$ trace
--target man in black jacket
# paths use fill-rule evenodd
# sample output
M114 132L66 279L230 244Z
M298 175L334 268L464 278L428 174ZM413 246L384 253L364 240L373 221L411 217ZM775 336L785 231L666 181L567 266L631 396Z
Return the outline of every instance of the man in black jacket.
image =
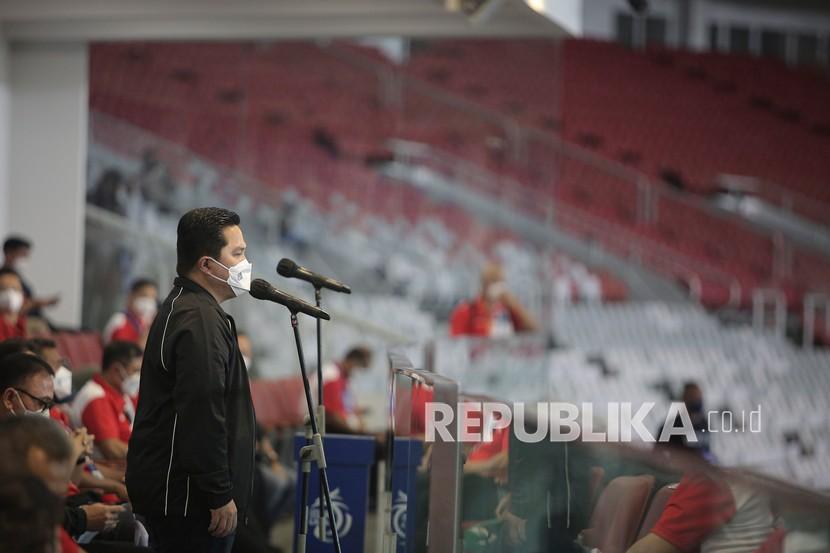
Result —
M252 491L255 447L255 419L246 368L237 344L235 321L221 309L220 303L245 293L250 288L251 266L245 255L245 244L238 215L221 208L200 208L189 211L178 221L177 274L173 289L163 303L149 331L141 373L139 401L128 452L126 483L135 512L146 517L152 547L159 552L230 552L238 522L243 524Z

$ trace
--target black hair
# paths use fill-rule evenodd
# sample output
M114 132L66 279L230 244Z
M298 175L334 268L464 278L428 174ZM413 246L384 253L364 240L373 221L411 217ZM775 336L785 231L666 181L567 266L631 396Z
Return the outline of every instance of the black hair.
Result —
M31 341L27 339L19 337L12 337L14 338L9 338L0 342L0 366L2 366L2 360L7 356L24 352L33 352Z
M28 349L40 356L42 356L44 350L49 349L57 349L57 343L53 339L47 338L39 337L30 339L27 342Z
M62 524L64 512L62 500L51 492L44 482L32 475L22 475L15 478L3 478L0 482L0 511L3 515L0 519L0 541L3 545L3 551L9 553L48 553L54 550L55 527Z
M158 289L157 283L153 280L145 277L135 279L130 286L130 293L134 293L143 288L149 286Z
M181 276L185 276L202 256L209 256L215 259L219 258L222 248L227 244L223 232L226 227L240 225L239 215L229 210L215 207L193 209L184 214L179 221L177 229L177 273Z
M31 249L31 242L22 236L14 235L11 236L7 237L3 244L3 250L4 254L17 250L22 249Z
M33 353L29 352L22 352L18 353L14 353L0 359L0 394L9 388L20 387L30 378L40 373L44 373L50 376L54 376L54 372L50 365L40 357Z
M0 277L4 276L5 275L13 275L17 278L20 279L20 275L17 271L10 267L0 267Z
M107 370L115 363L127 364L137 357L143 356L143 351L138 345L133 342L125 341L113 341L104 348L102 363L102 370Z
M368 366L371 362L372 352L367 346L356 346L349 350L345 355L344 360L349 361L362 366Z
M33 447L39 447L52 462L70 462L74 453L72 444L64 428L58 423L48 417L25 416L8 416L0 419L0 450L3 454L0 458L0 473L5 475L24 473L28 472L27 459L29 450Z

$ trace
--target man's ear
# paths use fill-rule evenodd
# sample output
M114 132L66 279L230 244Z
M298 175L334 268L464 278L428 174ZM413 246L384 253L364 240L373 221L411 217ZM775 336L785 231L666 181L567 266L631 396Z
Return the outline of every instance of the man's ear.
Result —
M206 256L204 256L199 259L197 266L202 273L210 273L209 268L210 263L210 259Z
M14 398L15 394L13 388L6 388L0 396L2 399L2 403L6 410L10 412L14 410Z

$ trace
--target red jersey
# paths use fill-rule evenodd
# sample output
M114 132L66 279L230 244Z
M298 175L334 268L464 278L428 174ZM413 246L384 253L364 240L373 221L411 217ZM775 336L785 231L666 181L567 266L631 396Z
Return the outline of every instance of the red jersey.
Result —
M721 551L758 551L774 530L774 520L768 498L744 486L730 484L701 473L684 476L667 503L661 516L651 532L667 541L683 553L691 553L699 550L708 553L717 553Z
M105 327L102 338L105 345L113 341L126 341L138 343L146 330L144 323L137 317L133 314L129 312L119 312L112 316Z
M118 439L124 442L128 442L130 438L135 411L133 400L113 387L99 374L97 374L85 384L77 394L72 404L71 413L72 420L76 427L85 426L90 434L94 434L96 443L109 439Z
M16 323L12 324L8 323L3 317L0 317L0 341L10 338L23 338L27 337L27 324L25 316L18 316Z
M348 380L343 374L338 364L333 364L324 368L323 375L323 400L327 413L335 414L352 424L358 423L357 418L356 406L349 390L349 385Z
M459 304L454 310L450 318L450 336L473 336L486 337L509 334L516 330L521 328L521 323L518 318L508 307L498 302L490 306L480 297L474 300Z

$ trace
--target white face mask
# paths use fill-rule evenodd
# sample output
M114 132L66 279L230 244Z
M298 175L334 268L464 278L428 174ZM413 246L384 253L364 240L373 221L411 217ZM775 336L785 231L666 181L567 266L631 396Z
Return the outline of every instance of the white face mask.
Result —
M21 272L25 273L29 267L29 258L19 258L14 264L15 270Z
M60 366L55 372L54 381L54 390L56 399L62 400L70 396L72 392L72 372L64 366Z
M131 397L134 397L138 395L140 386L140 373L135 373L125 377L125 371L118 369L123 379L121 385L121 392Z
M157 311L157 303L153 298L147 297L138 297L133 302L133 310L140 318L146 321L150 321L155 315Z
M9 288L8 289L0 290L0 311L10 312L11 313L19 313L24 301L24 295L20 290Z
M210 259L229 271L229 275L226 281L209 273L212 278L228 283L236 296L238 297L250 291L252 268L252 264L246 259L231 267L226 266L211 257Z
M41 411L32 411L26 408L25 404L24 404L20 393L15 390L19 401L23 409L23 413L20 414L20 416L40 416L48 418L51 418L50 410L46 409Z

